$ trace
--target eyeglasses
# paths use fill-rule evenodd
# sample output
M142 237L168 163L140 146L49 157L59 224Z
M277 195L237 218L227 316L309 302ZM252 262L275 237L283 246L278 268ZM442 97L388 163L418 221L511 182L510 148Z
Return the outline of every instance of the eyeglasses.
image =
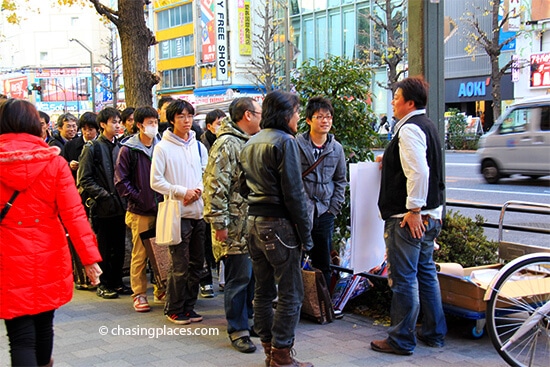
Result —
M332 120L332 115L325 115L327 116L321 115L313 115L312 118L322 121L323 120Z
M176 115L175 118L187 120L189 119L193 119L194 116L189 114L178 114L180 115Z
M254 114L260 114L261 116L261 112L259 112L252 110L247 110L250 112Z

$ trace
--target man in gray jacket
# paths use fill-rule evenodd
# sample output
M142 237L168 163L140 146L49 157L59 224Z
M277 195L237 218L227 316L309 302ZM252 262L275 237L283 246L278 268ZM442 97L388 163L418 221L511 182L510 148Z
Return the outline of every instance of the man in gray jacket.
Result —
M308 208L312 223L312 229L311 234L314 244L310 252L313 267L322 271L328 287L330 283L331 273L330 268L332 244L335 217L340 213L344 200L345 188L347 184L345 155L341 144L335 140L334 134L328 134L331 128L334 111L329 99L319 97L309 99L306 109L306 121L310 128L308 132L298 135L296 140L299 146L304 187L308 198Z

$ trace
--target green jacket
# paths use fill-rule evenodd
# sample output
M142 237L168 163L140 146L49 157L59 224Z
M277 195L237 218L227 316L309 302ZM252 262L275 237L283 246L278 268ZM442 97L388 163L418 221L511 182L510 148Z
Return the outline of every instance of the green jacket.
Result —
M246 201L239 193L239 181L240 169L238 163L238 158L243 146L248 140L250 136L244 132L234 123L228 117L222 121L216 140L210 149L208 163L203 177L204 185L203 199L204 203L204 219L211 224L213 253L216 261L227 255L243 254L248 253L246 238L246 222L248 211L248 205ZM228 228L228 239L223 243L215 240L215 230Z

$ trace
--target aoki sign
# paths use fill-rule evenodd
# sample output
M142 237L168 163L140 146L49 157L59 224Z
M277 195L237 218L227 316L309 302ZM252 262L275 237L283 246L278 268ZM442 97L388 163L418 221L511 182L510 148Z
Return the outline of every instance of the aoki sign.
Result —
M486 81L472 81L470 82L465 82L460 84L458 92L458 97L460 98L467 97L486 96Z

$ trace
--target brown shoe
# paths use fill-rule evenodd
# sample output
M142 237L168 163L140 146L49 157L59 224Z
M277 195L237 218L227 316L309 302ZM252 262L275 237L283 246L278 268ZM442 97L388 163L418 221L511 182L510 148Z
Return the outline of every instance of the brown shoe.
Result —
M400 350L392 347L389 343L387 339L383 339L385 340L376 340L371 342L371 348L375 351L384 353L388 353L400 355L412 355L413 353L412 351Z
M271 351L271 356L270 367L313 367L312 363L306 362L299 362L292 357L293 352L291 347L285 348L276 348L272 346Z
M265 363L266 367L269 367L271 362L271 342L261 342L262 345L264 349L264 352L266 356Z

